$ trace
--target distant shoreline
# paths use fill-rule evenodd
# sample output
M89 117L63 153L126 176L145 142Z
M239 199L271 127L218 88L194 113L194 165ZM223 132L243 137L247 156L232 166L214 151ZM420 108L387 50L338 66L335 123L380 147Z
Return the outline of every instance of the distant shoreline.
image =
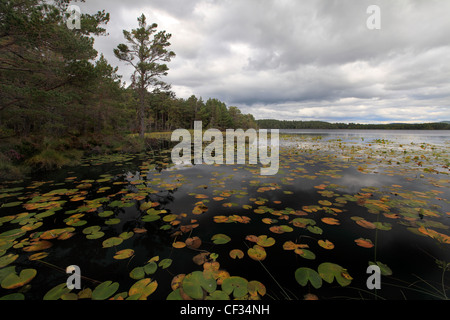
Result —
M288 129L292 130L301 129L346 129L350 130L354 129L359 130L450 130L450 122L429 123L411 124L402 123L380 124L333 123L318 121L295 121L281 120L264 119L255 121L260 129Z

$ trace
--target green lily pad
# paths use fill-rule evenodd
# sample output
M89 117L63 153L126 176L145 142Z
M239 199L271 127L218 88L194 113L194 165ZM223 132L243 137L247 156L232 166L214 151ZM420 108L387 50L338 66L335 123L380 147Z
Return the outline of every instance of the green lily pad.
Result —
M23 269L18 276L15 272L11 273L3 279L1 283L1 287L5 289L13 289L21 287L29 283L36 276L37 272L35 269Z
M0 257L0 268L2 268L8 265L13 262L20 256L17 255L10 254Z
M125 250L121 250L116 253L113 258L117 260L121 260L129 258L134 255L134 250L132 249L123 249Z
M163 269L169 268L172 263L172 259L164 259L160 261L158 265L160 267Z
M230 295L233 293L234 298L241 298L245 296L247 294L248 290L248 281L245 279L241 277L235 276L231 276L233 277L226 278L222 283L222 289L226 294Z
M210 300L221 301L230 300L229 294L228 296L225 292L224 292L220 290L216 290L208 296L207 295L206 300Z
M249 248L247 253L253 260L260 261L264 260L266 258L267 254L264 248L258 245L254 245L253 248Z
M110 281L105 281L97 286L93 291L92 294L92 299L95 300L105 300L111 297L117 291L119 287L119 283Z
M5 300L11 301L16 300L25 300L25 298L24 294L20 293L11 293L13 294L9 294L2 297L0 297L0 301Z
M151 262L147 264L143 267L145 273L149 275L154 274L156 271L158 267L159 266L155 263L157 262ZM169 263L166 268L171 265Z
M215 279L211 277L205 278L203 272L199 271L195 271L187 275L183 280L181 285L182 285L183 290L187 295L193 299L203 299L204 294L204 290L209 293L215 292L217 285Z
M325 262L318 266L318 272L322 279L329 283L332 283L334 279L342 286L346 286L350 284L352 279L352 277L348 274L347 270L337 264Z
M167 296L166 300L172 300L170 301L179 300L184 300L181 295L180 293L180 289L179 288L173 291Z
M308 226L307 229L308 230L313 233L316 234L317 234L321 235L323 232L323 231L320 227L316 226Z
M50 290L44 295L43 300L56 300L60 299L62 295L69 293L71 290L67 288L67 287L66 283L63 283L56 286Z
M124 240L130 239L132 236L133 238L134 232L130 231L131 232L124 232L119 235L119 237L123 239Z
M129 274L132 279L139 280L144 278L145 276L145 274L144 267L136 267Z
M393 274L392 270L385 264L382 263L378 261L376 263L371 261L369 261L369 265L377 265L380 269L380 271L383 276L389 276Z
M102 246L103 244L103 248L108 248L119 245L123 242L123 239L119 237L112 237L103 241Z
M302 268L298 268L295 272L295 278L298 283L302 286L306 286L309 281L313 287L317 289L319 289L322 285L322 279L318 273L314 270L309 268L304 267Z
M262 235L260 236L259 236L256 243L259 245L263 247L269 247L274 245L276 241L275 240L275 239L266 235Z
M213 236L212 236L211 240L216 244L225 244L232 240L231 239L230 237L224 234L217 234Z
M145 215L141 220L141 221L146 222L151 222L156 221L162 218L158 215L154 214L147 214L149 215Z
M128 293L129 297L133 299L134 300L146 300L148 297L150 295L156 291L158 285L157 281L153 281L152 282L150 278L147 278L140 280L133 284Z
M107 210L109 211L104 211L98 214L99 217L104 217L102 218L108 217L114 214L114 212L112 211Z

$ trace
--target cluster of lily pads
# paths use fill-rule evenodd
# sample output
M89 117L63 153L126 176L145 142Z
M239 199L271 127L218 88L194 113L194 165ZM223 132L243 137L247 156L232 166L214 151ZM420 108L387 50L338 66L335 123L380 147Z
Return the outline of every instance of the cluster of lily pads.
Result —
M0 282L2 299L25 299L38 275L37 265L42 266L63 240L76 247L78 241L87 241L92 246L113 251L111 264L124 262L129 268L127 276L135 282L128 288L113 279L90 279L92 285L79 290L68 288L66 283L51 283L43 299L145 300L160 289L169 300L192 300L262 299L269 297L268 291L283 290L284 284L272 285L278 273L286 273L286 268L278 269L272 265L263 278L247 280L242 274L231 275L228 269L240 260L244 264L256 261L264 274L269 256L276 252L280 261L287 257L299 258L289 269L290 278L296 281L299 293L310 299L318 298L325 283L347 288L356 277L351 265L342 265L326 259L328 253L340 246L343 241L328 230L350 223L354 230L361 230L361 236L352 239L355 250L377 250L376 235L400 226L418 236L430 239L440 246L450 245L448 218L450 214L448 195L450 183L445 161L448 150L424 144L415 149L419 153L413 156L411 150L382 141L376 142L377 148L367 151L363 146L335 141L324 142L312 140L305 149L303 138L288 136L281 148L279 174L272 177L260 176L258 166L240 165L205 171L197 168L171 168L166 151L157 160L144 160L134 169L114 174L104 173L93 179L84 179L70 174L62 181L34 181L21 186L17 183L4 184L0 196ZM130 246L130 239L150 236L152 230L159 230L173 240L167 245L170 255L166 257L145 257L146 263L135 265L137 250ZM353 193L343 182L350 169L358 175L398 176L406 183L415 182L426 190L418 191L395 184L381 186L363 186ZM296 203L299 185L304 185L320 200ZM162 283L160 272L169 272L174 265L187 267L182 273L174 274L170 283ZM122 214L126 209L135 212L133 227L116 231L125 223ZM375 258L366 265L378 265L384 277L394 274L389 266ZM184 195L183 210L174 210L168 199L174 195ZM133 156L116 158L119 169L125 161L130 166ZM227 226L235 226L240 233L230 236L224 231ZM348 209L351 204L365 210L364 214L354 214ZM102 165L101 158L86 162L85 167ZM191 257L190 261L177 260L179 250ZM312 263L320 255L321 259L314 267ZM283 201L289 201L290 206L284 206Z

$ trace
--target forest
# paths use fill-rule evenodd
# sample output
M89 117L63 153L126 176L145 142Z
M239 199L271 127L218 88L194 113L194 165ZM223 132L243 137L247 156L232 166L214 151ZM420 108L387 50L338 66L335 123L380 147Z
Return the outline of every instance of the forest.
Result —
M346 123L332 123L320 121L293 121L283 120L285 121L270 119L265 119L257 121L258 126L263 129L365 129L369 130L373 129L390 130L450 130L450 123L443 122L437 123L427 123L413 124L401 123L379 124L368 124Z
M121 151L139 151L148 144L149 136L143 133L169 131L178 128L191 128L195 120L202 120L205 127L226 128L248 128L256 126L253 115L244 115L237 107L229 106L214 98L203 99L194 95L187 99L179 98L161 78L167 74L168 68L166 64L176 54L164 48L170 46L170 34L157 30L157 24L147 24L145 16L139 17L140 27L131 32L123 30L125 38L130 43L137 39L130 38L130 34L137 30L144 31L147 48L146 56L137 56L130 63L137 68L130 85L126 85L116 67L94 49L94 36L108 36L105 27L111 16L103 10L91 15L82 13L80 29L70 29L67 25L69 0L59 0L47 5L46 1L33 0L17 1L9 0L0 2L0 168L1 176L20 176L23 170L51 169L74 163L86 152L103 153ZM123 62L133 54L126 44L118 44L116 55ZM140 63L133 64L138 58Z

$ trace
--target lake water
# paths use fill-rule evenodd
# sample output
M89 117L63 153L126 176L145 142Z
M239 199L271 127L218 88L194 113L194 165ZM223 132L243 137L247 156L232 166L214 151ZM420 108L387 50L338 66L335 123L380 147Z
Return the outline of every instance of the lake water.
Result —
M66 281L65 267L76 264L81 268L83 288L95 289L100 282L112 281L120 284L115 294L122 293L127 298L130 288L139 280L130 276L132 271L148 264L153 257L157 265L157 270L144 276L157 282L158 286L148 299L162 300L168 297L179 297L177 289L171 286L174 277L205 270L216 277L218 291L224 291L222 280L230 276L263 283L267 292L259 298L272 300L303 299L308 293L325 300L348 299L443 299L450 293L442 290L450 286L450 274L439 267L450 261L450 225L449 132L434 131L418 132L347 130L281 130L280 153L280 170L276 176L259 176L259 165L201 165L178 167L170 165L170 150L157 155L150 153L86 159L82 166L37 175L24 182L2 183L0 199L0 263L4 263L0 271L14 266L17 273L24 269L36 269L37 275L28 284L15 289L0 289L0 297L13 293L21 294L25 299L41 299L49 290ZM330 278L325 274L318 289L310 283L302 285L296 281L296 270L304 268L320 273L331 264L338 274ZM369 290L366 285L368 263L377 261L383 268L380 291ZM66 231L70 238L49 236L49 230L56 234L63 228L74 228ZM104 234L88 240L89 227L95 227ZM132 256L117 260L117 253L126 249L133 249ZM194 248L185 245L194 236L201 240L200 246ZM105 247L105 239L122 238L119 244ZM193 259L201 253L206 254L207 263L195 263ZM51 247L40 249L32 246L43 241L50 242ZM253 252L263 247L264 259L255 259ZM232 250L240 250L243 254L241 259L229 256ZM30 255L44 253L42 259L30 260ZM193 282L182 282L182 287L189 291ZM170 258L170 266L159 263ZM18 256L8 264L6 257Z
M316 137L321 136L324 140L337 139L341 139L347 142L358 141L362 141L362 139L367 142L373 141L379 139L389 140L401 143L426 143L442 145L450 145L450 130L353 130L331 129L313 129L291 130L283 129L279 132L283 134L303 135Z

